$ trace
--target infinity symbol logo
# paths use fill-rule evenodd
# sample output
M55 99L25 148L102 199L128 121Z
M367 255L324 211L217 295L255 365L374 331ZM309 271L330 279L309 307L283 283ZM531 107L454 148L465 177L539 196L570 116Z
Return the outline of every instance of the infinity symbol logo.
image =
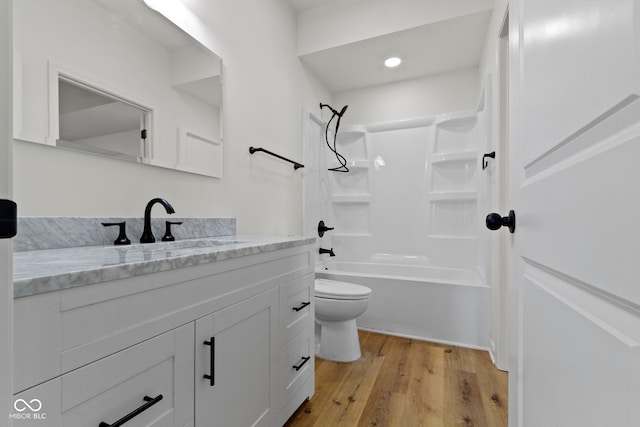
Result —
M17 399L14 403L14 407L16 411L20 412L24 412L27 408L34 412L38 412L42 407L42 402L38 399L33 399L28 402L23 399Z

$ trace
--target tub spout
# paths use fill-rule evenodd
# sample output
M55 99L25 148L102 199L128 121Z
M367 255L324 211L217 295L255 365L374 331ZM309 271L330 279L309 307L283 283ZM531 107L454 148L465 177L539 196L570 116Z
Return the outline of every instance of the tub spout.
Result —
M333 248L329 249L321 248L319 248L319 254L328 254L332 257L336 256L335 255Z

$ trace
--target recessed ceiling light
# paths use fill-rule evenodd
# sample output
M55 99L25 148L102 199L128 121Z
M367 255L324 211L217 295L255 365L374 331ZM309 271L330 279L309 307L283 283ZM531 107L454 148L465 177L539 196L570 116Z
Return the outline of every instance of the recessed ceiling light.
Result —
M386 59L384 63L386 67L387 67L391 68L396 67L401 64L402 60L398 57L391 57L387 59Z

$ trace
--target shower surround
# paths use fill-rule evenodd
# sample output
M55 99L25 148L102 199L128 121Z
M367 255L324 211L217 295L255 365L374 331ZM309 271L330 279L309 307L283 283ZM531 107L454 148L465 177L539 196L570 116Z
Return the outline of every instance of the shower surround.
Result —
M489 141L490 112L482 96L477 110L442 114L423 118L376 124L340 127L335 148L348 160L349 173L331 172L326 169L337 166L337 160L325 144L324 123L311 113L304 112L304 216L305 234L316 236L319 220L334 228L317 241L318 247L333 248L336 256L317 255L316 276L359 283L372 288L373 292L369 308L357 321L359 328L476 348L487 348L489 342L490 288L487 283L488 241L484 227L484 216L487 211L487 176L480 163Z

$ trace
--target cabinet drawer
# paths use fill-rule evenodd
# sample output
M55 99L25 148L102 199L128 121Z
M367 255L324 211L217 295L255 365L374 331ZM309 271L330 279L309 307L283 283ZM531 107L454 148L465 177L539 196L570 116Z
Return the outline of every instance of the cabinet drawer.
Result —
M62 410L65 425L98 425L102 421L111 424L145 404L145 396L156 398L162 394L164 398L129 422L132 427L138 425L142 426L153 425L163 426L184 425L192 418L193 401L192 396L193 381L189 362L193 359L194 343L193 339L194 329L193 323L182 327L146 341L70 373L62 376Z
M46 416L46 426L99 426L101 422L112 424L137 410L139 414L127 421L126 426L185 426L193 417L193 377L190 363L193 359L194 337L194 325L189 324L148 340L64 375L49 382L19 394L16 399L21 398L28 402L38 398L42 404L42 411ZM38 425L36 419L15 421L16 426Z
M301 385L314 373L314 357L313 338L311 333L302 333L291 340L283 349L282 363L280 369L280 377L283 381L282 386L285 400L290 399Z
M284 344L303 330L312 326L314 319L314 304L313 293L314 275L310 274L299 278L282 286L280 290L280 310L281 328L283 335L281 343Z

